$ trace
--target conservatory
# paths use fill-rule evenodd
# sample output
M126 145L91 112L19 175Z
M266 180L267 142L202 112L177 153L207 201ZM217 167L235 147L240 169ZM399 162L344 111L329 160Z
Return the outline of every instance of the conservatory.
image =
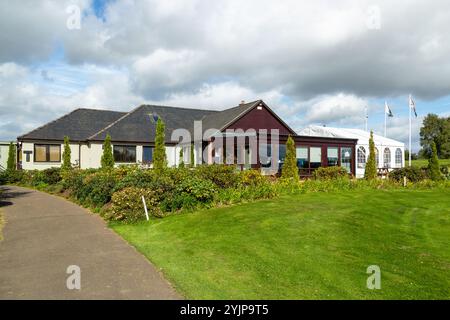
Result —
M355 151L356 177L364 177L365 167L369 153L369 144L370 132L358 129L325 127L323 126L310 126L299 131L299 135L305 136L320 137L357 139L356 152ZM403 142L398 141L375 134L373 136L375 145L375 149L377 168L381 170L382 169L391 170L404 167L404 158L405 146Z

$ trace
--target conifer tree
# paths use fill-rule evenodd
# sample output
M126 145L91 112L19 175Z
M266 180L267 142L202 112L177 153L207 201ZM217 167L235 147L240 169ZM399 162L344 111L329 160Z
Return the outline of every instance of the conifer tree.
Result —
M296 153L295 145L294 141L290 135L287 140L286 147L286 155L284 163L282 169L282 178L298 180L299 176L297 164Z
M377 175L376 161L375 157L376 157L374 140L373 137L373 133L372 130L370 134L369 145L369 156L366 165L365 169L364 178L367 180L372 180L376 179Z
M114 167L114 160L111 143L111 136L107 133L103 146L103 154L101 158L101 168L107 170L113 169Z
M184 162L184 158L183 147L181 146L179 154L179 168L184 168L185 166Z
M69 139L66 135L64 138L64 139L63 162L61 168L61 169L63 172L67 172L71 170L72 169L71 162L71 151L69 143Z
M155 142L154 157L153 168L156 170L162 170L167 167L167 162L165 148L165 125L163 121L162 121L160 117L157 121L156 126L156 133Z
M435 181L440 180L442 179L441 172L440 174L439 161L437 155L437 150L436 145L434 141L432 141L431 144L431 155L428 161L428 167L430 178L430 179Z
M10 171L14 171L16 168L16 157L15 146L13 142L10 142L9 146L7 164L7 170Z

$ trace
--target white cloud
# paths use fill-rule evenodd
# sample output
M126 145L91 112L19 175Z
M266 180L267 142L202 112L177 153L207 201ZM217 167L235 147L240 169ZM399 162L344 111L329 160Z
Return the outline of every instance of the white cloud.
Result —
M332 122L333 123L351 124L357 121L360 122L365 118L365 108L369 104L367 100L358 97L354 95L348 95L341 93L337 94L317 98L310 102L310 106L307 107L305 119L310 122L313 122L325 124Z

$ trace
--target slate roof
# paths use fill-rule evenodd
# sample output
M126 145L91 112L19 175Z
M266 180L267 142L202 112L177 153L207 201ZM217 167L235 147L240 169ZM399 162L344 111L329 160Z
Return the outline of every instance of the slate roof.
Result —
M249 111L260 102L260 100L244 104L228 109L212 114L204 118L202 124L204 129L215 129L222 130L233 121Z
M125 112L79 108L30 132L18 137L19 140L27 139L46 140L63 140L64 136L68 136L71 141L84 141L90 136L126 114Z
M89 137L89 140L96 140L103 141L108 133L111 135L112 141L129 142L142 142L147 143L154 142L156 131L156 121L158 117L164 121L165 125L165 132L166 142L170 142L173 130L182 128L186 129L190 132L192 137L194 122L196 120L201 120L210 115L221 112L209 110L182 108L162 106L147 105L143 105L128 113L128 114L118 121Z
M150 105L142 105L127 113L112 111L88 109L77 109L66 115L19 137L18 140L62 140L67 135L71 141L103 141L107 134L111 135L112 141L136 143L150 143L154 142L156 131L156 121L158 117L164 121L166 130L166 142L171 142L171 135L173 130L181 128L188 129L193 139L193 131L194 121L202 121L203 132L207 129L215 129L222 130L241 117L263 101L257 100L249 103L245 103L238 106L220 111Z

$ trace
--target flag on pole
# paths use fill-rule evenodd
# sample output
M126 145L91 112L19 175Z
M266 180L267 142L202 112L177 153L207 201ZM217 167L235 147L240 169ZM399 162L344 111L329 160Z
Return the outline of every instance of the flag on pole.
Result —
M414 114L417 119L417 115L416 108L414 100L413 100L411 95L410 94L409 101L409 105L411 109L414 113Z
M394 116L388 104L387 103L386 101L385 104L385 113L389 116L387 117L392 117Z

